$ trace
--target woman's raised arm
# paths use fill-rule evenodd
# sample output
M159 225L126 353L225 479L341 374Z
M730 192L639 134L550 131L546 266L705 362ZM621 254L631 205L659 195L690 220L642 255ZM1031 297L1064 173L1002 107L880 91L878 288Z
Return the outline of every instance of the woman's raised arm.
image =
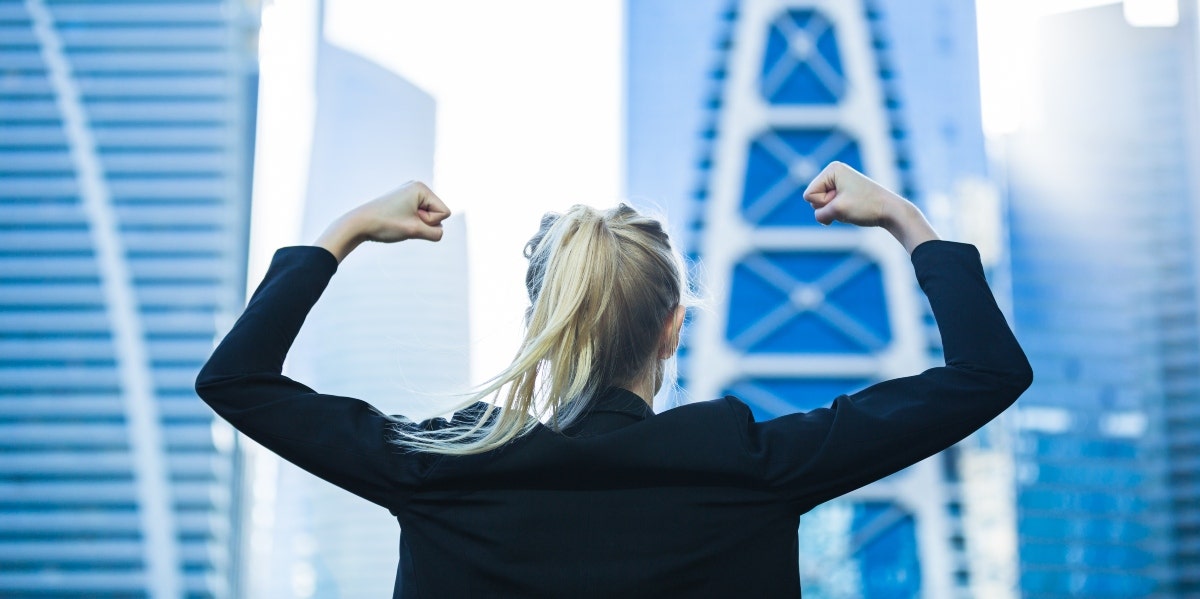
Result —
M1033 371L992 296L974 246L940 240L917 207L844 164L833 163L820 174L804 195L816 210L816 218L825 225L835 221L886 228L909 251L919 284L927 295L942 337L946 365L912 376L880 382L857 393L837 398L831 407L748 424L746 440L751 453L759 456L767 479L802 511L886 476L946 448L978 429L1010 406L1031 383ZM740 417L750 420L749 410Z
M405 500L407 493L424 475L427 459L404 452L389 441L398 422L359 399L325 395L282 375L283 362L305 318L336 271L341 260L363 241L393 242L416 238L438 241L442 235L441 224L450 211L425 185L411 182L344 215L328 228L315 245L284 248L277 252L268 271L245 310L199 373L195 391L213 410L239 430L272 451L316 475L376 503L392 508Z

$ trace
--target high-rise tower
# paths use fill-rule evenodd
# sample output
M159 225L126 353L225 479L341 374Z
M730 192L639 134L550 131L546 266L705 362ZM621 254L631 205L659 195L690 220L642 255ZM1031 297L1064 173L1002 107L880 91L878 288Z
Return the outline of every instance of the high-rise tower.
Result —
M463 215L446 222L446 235L440 243L364 244L339 266L336 276L308 317L288 357L284 372L323 392L362 398L388 413L421 419L444 412L447 397L437 393L463 390L468 383L467 247ZM311 243L337 216L410 180L432 181L436 103L432 96L392 70L326 40L325 2L291 4L293 31L281 32L302 41L295 53L312 60L312 78L295 81L273 80L279 87L264 90L284 98L312 97L316 112L289 121L287 134L303 140L304 164L279 172L290 179L279 186L301 190L299 243ZM326 599L390 595L396 578L400 530L394 515L263 451L255 451L256 511L266 516L255 523L254 597ZM255 221L256 232L273 224L273 215L264 211ZM286 135L278 131L279 137L263 140L264 148Z
M1192 597L1200 591L1200 487L1197 483L1200 401L1200 331L1197 301L1197 160L1200 156L1196 2L1182 2L1179 23L1169 27L1136 27L1127 22L1120 3L1069 11L1043 18L1038 29L1035 74L1038 113L1006 141L1011 186L1013 307L1038 382L1021 401L1018 453L1018 508L1021 586L1023 597Z
M445 411L446 400L438 401L435 393L464 390L468 384L467 244L462 215L447 222L444 240L435 244L416 240L395 245L363 244L344 263L308 319L289 358L289 373L320 391L365 399L386 413L424 419ZM435 99L397 74L356 54L325 42L318 47L316 87L317 107L304 213L303 239L315 239L325 227L344 212L409 180L431 181L433 175ZM315 574L314 599L388 596L396 579L400 527L388 511L286 464L280 470L280 501L302 499L303 533L313 541L309 554L293 558Z
M630 3L629 195L663 204L675 222L674 237L699 260L714 309L695 313L680 368L690 399L703 400L729 393L744 399L761 419L827 405L834 397L883 379L921 371L939 349L903 251L881 232L836 225L827 229L816 224L800 193L827 162L843 160L921 204L931 213L954 213L963 189L987 189L982 134L979 121L973 8L968 2L862 2L746 0L719 4ZM973 584L962 518L957 452L932 459L807 514L800 525L801 573L807 597L968 597ZM699 183L678 179L678 156L662 138L699 124ZM708 78L682 82L670 68L697 62L692 53L716 47L717 61ZM702 8L716 23L672 34ZM670 106L659 119L646 106ZM676 138L675 146L696 147Z
M57 596L178 598L229 596L238 579L234 570L235 462L228 429L214 428L213 415L191 389L195 374L210 352L218 320L242 307L256 84L257 5L231 0L109 3L32 0L0 2L0 453L0 595L7 597Z

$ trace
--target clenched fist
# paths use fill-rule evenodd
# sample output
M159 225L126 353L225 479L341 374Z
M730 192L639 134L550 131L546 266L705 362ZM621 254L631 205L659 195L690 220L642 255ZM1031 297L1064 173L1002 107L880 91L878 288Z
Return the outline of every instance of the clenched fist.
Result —
M439 242L443 233L441 222L450 216L450 210L425 184L418 182L409 182L390 192L355 209L361 221L362 233L366 240L387 243L402 241L409 239L422 239Z
M813 207L816 220L826 226L836 221L861 226L879 226L889 231L910 252L922 242L939 238L924 216L916 206L842 162L833 162L826 166L804 192L804 199Z
M452 214L447 206L425 184L418 182L409 182L386 194L359 206L341 217L328 227L315 244L328 250L340 261L356 247L365 241L392 243L412 239L439 241L443 234L442 222Z

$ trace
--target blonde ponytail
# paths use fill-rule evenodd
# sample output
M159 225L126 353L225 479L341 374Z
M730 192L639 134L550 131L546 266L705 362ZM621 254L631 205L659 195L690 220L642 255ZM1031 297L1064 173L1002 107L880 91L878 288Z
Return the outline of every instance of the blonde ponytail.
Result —
M486 402L485 411L468 422L456 421L443 429L425 430L409 426L397 426L397 442L408 449L454 455L475 454L495 449L531 431L540 422L558 432L571 425L587 410L589 400L609 386L632 384L657 365L662 329L686 295L682 265L660 223L623 204L603 212L578 204L562 215L548 214L524 251L530 263L525 280L531 303L526 315L526 335L512 363L473 394L461 407Z

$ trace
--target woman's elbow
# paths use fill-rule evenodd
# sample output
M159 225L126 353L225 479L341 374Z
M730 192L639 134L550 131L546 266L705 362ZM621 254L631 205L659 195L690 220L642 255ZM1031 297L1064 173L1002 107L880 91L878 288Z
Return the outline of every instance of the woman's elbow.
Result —
M229 381L230 376L217 367L211 358L199 371L194 382L194 388L197 395L214 409L218 409L220 401L227 387L224 383Z
M964 378L959 380L965 390L969 388L974 396L980 398L991 398L1001 409L1005 409L1013 403L1033 384L1033 370L1022 354L1019 359L1005 364L995 364L987 368L976 365L956 365L950 367Z
M194 387L198 395L203 398L205 394L211 387L217 376L214 370L211 358L201 368L198 372L194 383Z
M992 360L978 364L975 368L981 373L986 373L992 384L996 386L1014 401L1032 385L1034 376L1033 370L1028 358L1022 348L1014 342L1003 351L995 354Z
M1001 375L1000 385L1014 401L1018 398L1032 385L1034 377L1033 369L1023 354L1020 361L1011 368L1004 371Z
M1021 393L1028 389L1032 384L1034 380L1034 374L1031 365L1026 361L1023 369L1021 369L1015 378L1015 381Z

